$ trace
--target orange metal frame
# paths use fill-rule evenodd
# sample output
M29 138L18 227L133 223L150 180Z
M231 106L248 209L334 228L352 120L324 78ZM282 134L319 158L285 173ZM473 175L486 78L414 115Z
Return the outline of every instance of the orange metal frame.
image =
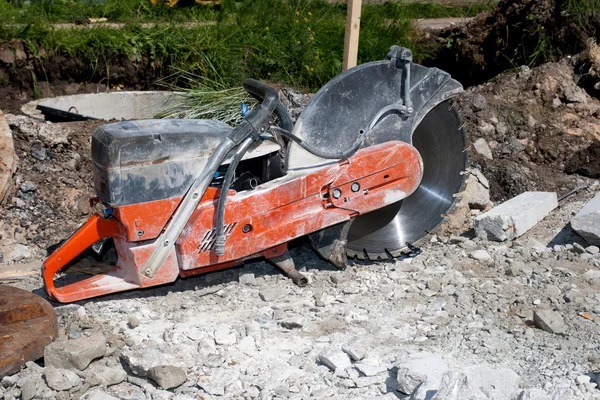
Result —
M409 144L394 141L362 149L350 158L301 174L294 172L276 180L265 183L252 191L230 192L225 212L225 230L227 237L225 256L217 256L214 250L216 212L219 190L211 187L207 190L193 215L178 239L175 246L154 277L148 279L140 270L156 246L156 239L165 228L182 198L175 198L115 207L113 217L106 219L95 214L69 239L43 263L44 284L50 297L64 303L131 289L154 286L175 281L178 276L185 277L240 265L247 259L259 257L273 258L284 254L290 240L348 220L360 214L370 212L407 197L416 190L421 180L423 171L422 161L417 150ZM113 237L119 257L116 267L109 272L61 287L55 287L54 276L94 243L106 237Z

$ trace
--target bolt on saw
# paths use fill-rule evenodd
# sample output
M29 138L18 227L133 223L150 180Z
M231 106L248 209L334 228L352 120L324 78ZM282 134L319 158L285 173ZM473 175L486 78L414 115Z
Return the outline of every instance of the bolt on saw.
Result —
M118 122L100 126L93 132L91 149L96 197L90 200L97 212L42 263L44 285L50 297L64 303L117 292L166 284L177 279L236 266L254 258L265 257L301 287L308 281L297 269L288 251L288 242L306 235L316 253L337 267L344 268L350 258L376 260L400 256L442 223L462 186L467 159L465 134L453 101L464 89L444 71L414 64L410 50L394 45L384 60L359 65L333 78L313 96L294 125L276 90L251 78L243 82L246 91L260 102L235 128L217 120L146 120ZM56 275L72 266L101 266L105 272L61 286Z

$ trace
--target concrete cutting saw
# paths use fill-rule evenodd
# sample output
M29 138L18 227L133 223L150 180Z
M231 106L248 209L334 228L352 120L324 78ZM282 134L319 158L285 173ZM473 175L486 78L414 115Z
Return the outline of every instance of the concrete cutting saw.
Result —
M465 135L453 101L462 91L461 85L441 70L413 64L411 51L394 45L384 60L360 65L335 77L313 96L294 125L286 109L279 102L276 89L247 78L243 88L260 102L235 128L214 120L146 120L118 122L97 127L92 136L92 157L96 197L90 200L97 212L43 263L44 284L50 297L65 303L110 293L165 284L177 279L239 265L249 259L264 257L285 272L299 286L308 282L297 270L287 248L289 241L307 234L316 253L341 269L347 265L348 257L374 260L398 256L410 249L443 221L464 181L463 173L467 160ZM59 287L54 276L73 265L103 266L107 272Z

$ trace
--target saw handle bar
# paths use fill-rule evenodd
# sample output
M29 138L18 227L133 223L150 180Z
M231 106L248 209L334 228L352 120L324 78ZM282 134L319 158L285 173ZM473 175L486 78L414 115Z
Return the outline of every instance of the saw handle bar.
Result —
M260 105L252 109L243 119L239 126L235 127L231 133L223 140L211 154L203 171L199 171L199 175L194 179L167 227L157 240L158 244L150 255L143 266L143 273L148 278L153 278L170 253L176 241L185 228L205 193L217 170L228 156L229 152L246 141L252 141L261 140L260 134L269 129L268 120L278 104L278 95L276 90L253 79L245 79L244 88L253 96L262 98ZM221 196L226 198L229 188L224 186L221 190Z

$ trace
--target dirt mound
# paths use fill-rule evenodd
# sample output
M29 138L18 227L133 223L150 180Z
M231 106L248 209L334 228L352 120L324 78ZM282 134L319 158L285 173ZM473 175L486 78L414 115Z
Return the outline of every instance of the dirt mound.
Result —
M600 126L597 122L600 115L600 102L588 94L576 84L577 79L572 65L566 61L549 63L533 69L524 66L518 73L506 73L487 83L467 90L462 99L462 116L467 126L473 148L472 155L472 164L480 169L489 180L492 200L498 201L507 199L527 190L548 190L563 193L578 185L581 177L573 174L579 174L585 177L598 178L600 159Z
M520 65L535 66L568 55L574 55L584 50L589 39L600 35L600 16L595 12L593 3L586 7L584 3L567 0L502 0L493 11L480 14L472 21L466 25L454 27L442 33L440 39L443 43L435 60L435 65L449 72L457 79L468 86L486 81L503 72Z
M89 199L93 194L90 153L91 133L102 121L91 121L53 124L42 122L24 116L6 115L9 125L13 133L16 154L19 158L18 169L13 178L13 190L6 195L7 204L0 225L0 237L3 237L0 246L0 252L6 262L30 258L41 258L46 256L48 248L55 245L70 235L86 218L90 211ZM17 245L21 252L9 251Z
M14 39L9 42L0 42L0 109L6 112L19 113L21 105L37 98L53 97L63 95L103 92L108 89L117 90L147 90L156 87L155 82L166 74L166 68L157 61L152 61L142 58L135 60L122 60L108 65L100 61L94 65L87 64L76 57L69 57L53 54L48 55L44 48L25 46L22 41Z

